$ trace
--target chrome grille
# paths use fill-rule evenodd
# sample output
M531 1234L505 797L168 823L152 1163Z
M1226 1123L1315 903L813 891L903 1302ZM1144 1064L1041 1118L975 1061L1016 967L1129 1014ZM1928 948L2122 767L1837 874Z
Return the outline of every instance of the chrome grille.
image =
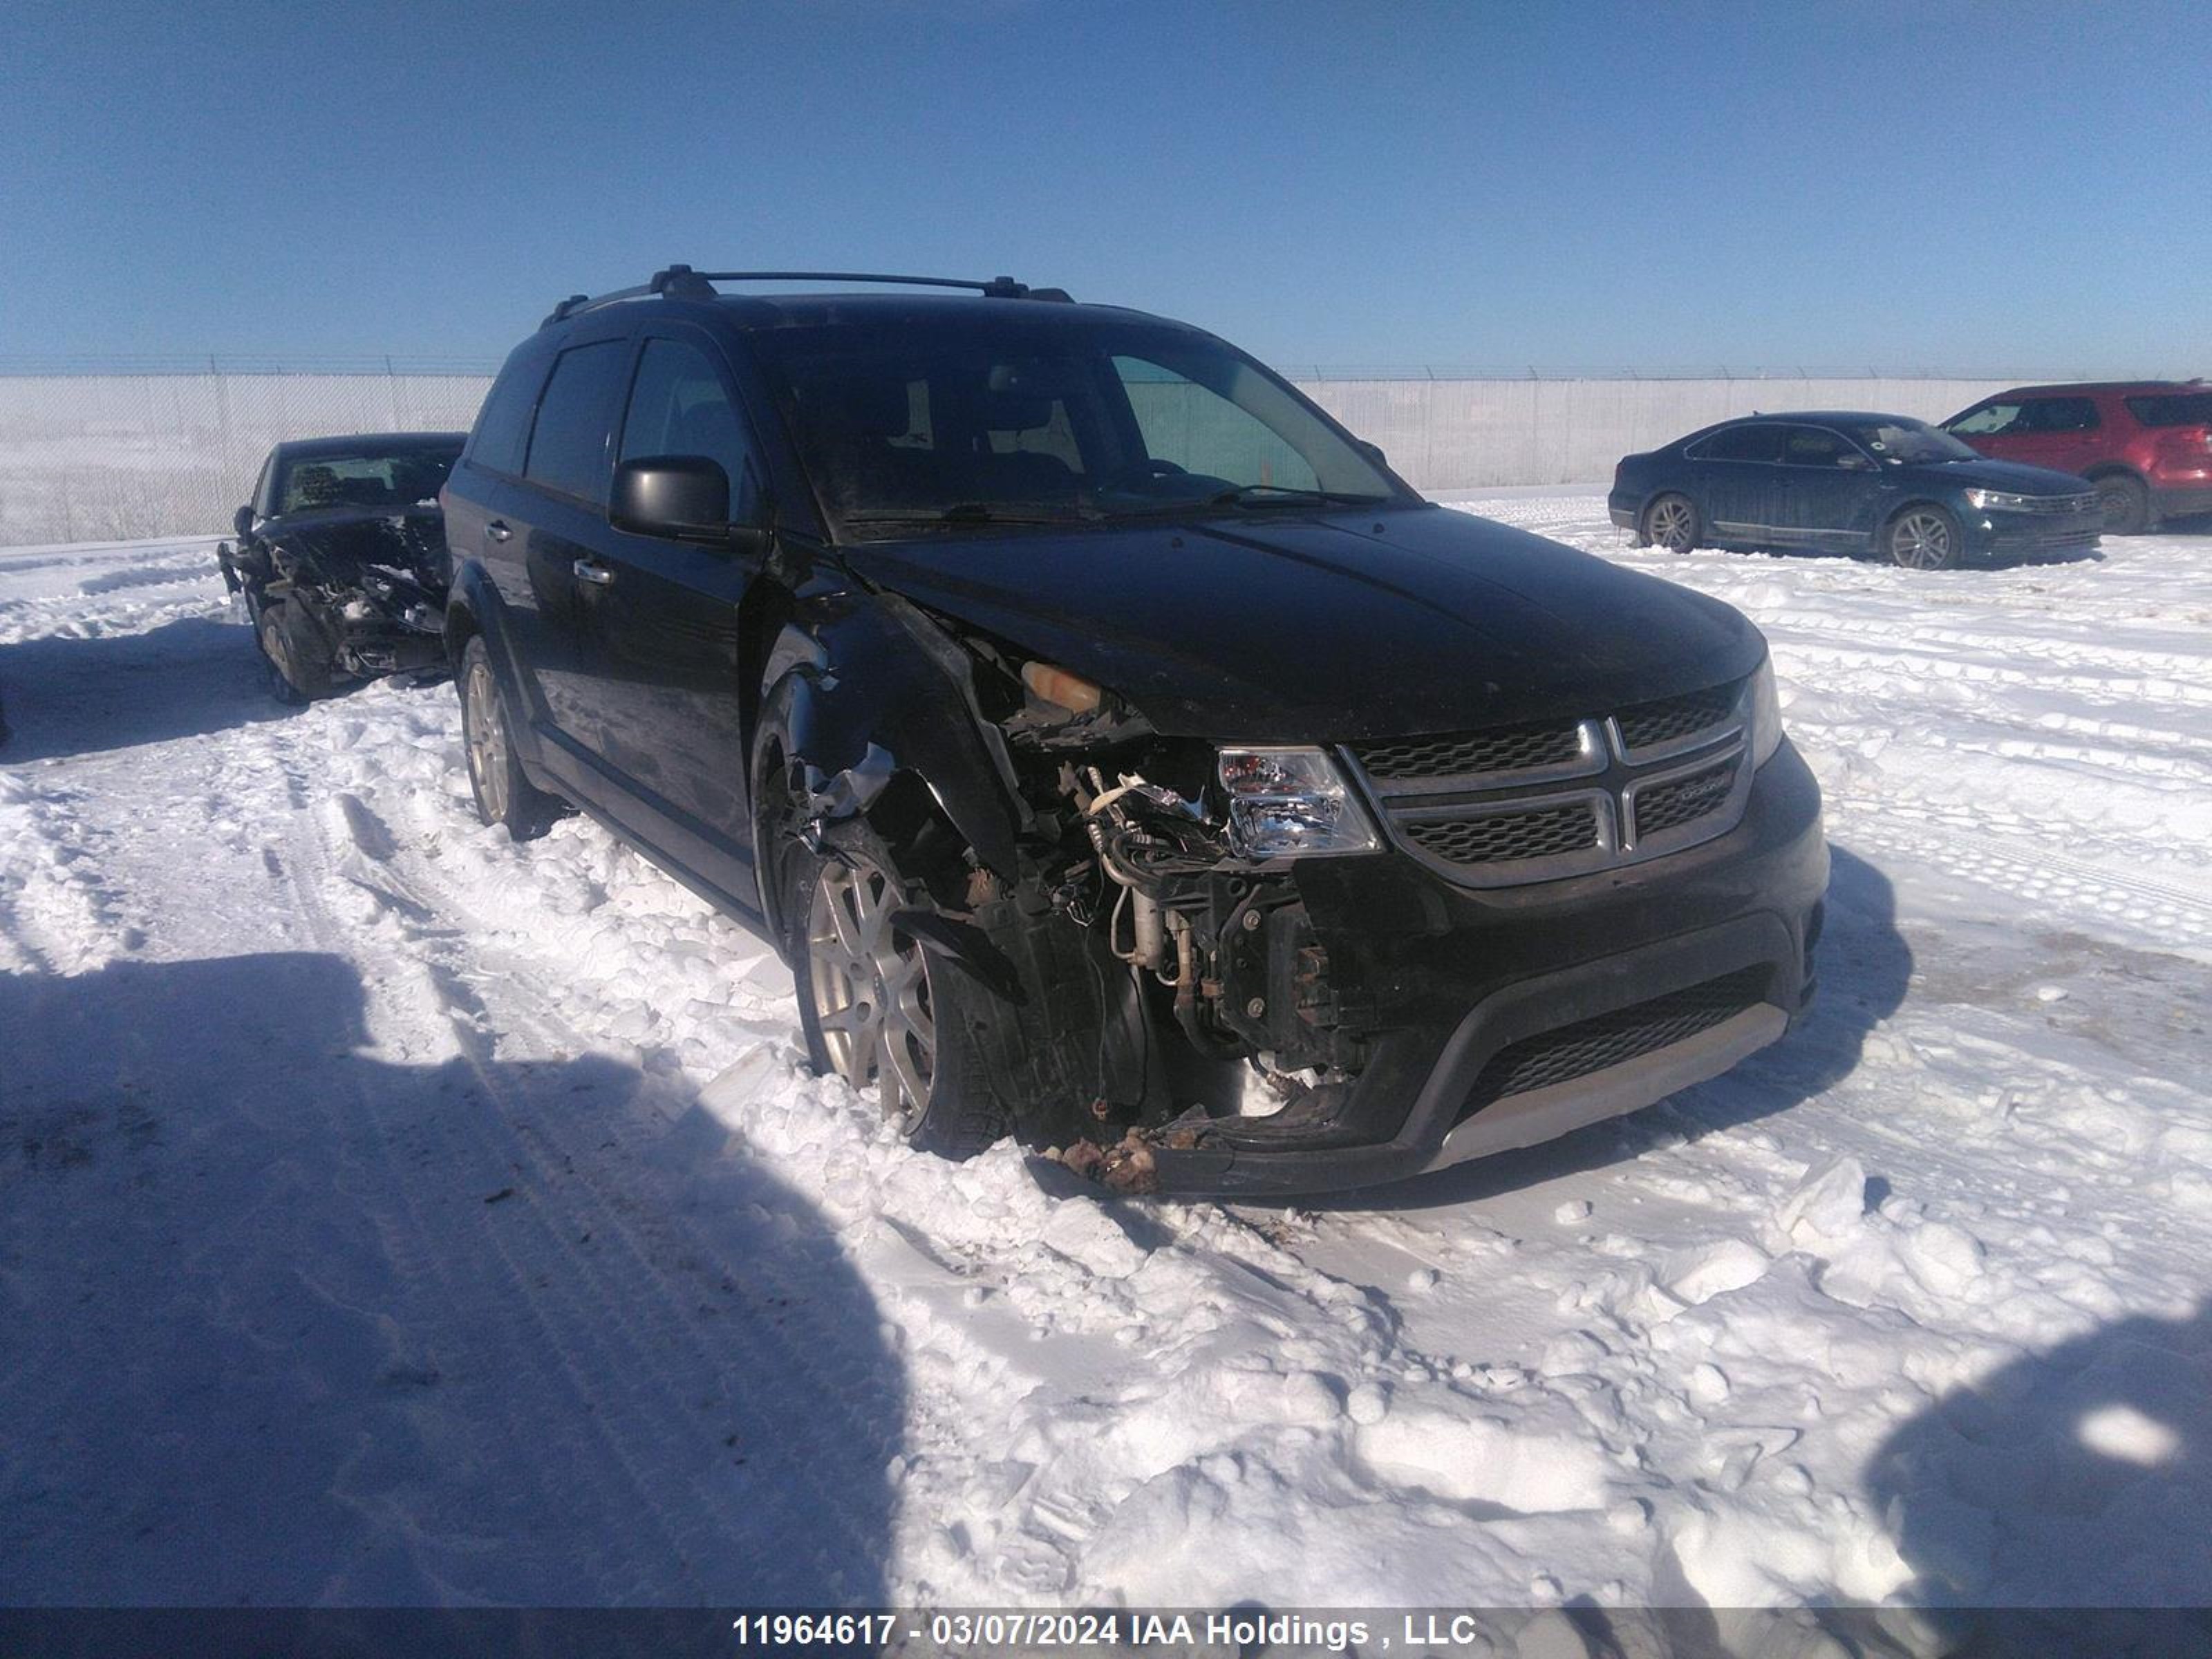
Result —
M2028 497L2024 510L2029 514L2048 515L2070 515L2085 514L2100 511L2099 497L2094 491L2081 494L2060 496Z
M1355 752L1369 776L1377 780L1399 781L1526 771L1567 764L1580 759L1583 749L1581 726L1577 721L1504 727L1492 731L1358 746Z
M1678 850L1723 833L1740 820L1752 773L1746 752L1744 684L1741 681L1571 721L1524 723L1481 731L1352 744L1346 753L1399 847L1463 886L1494 887L1569 878Z
M1732 794L1738 760L1733 757L1723 763L1637 788L1631 796L1633 835L1640 841L1691 823L1723 807Z
M1615 715L1624 747L1631 752L1667 746L1723 724L1733 714L1740 691L1739 684L1729 684L1680 696L1635 706Z
M1462 1120L1498 1100L1571 1081L1656 1052L1720 1024L1765 1000L1768 969L1753 967L1622 1009L1524 1038L1501 1049L1484 1066L1461 1112Z
M1458 817L1405 821L1401 827L1412 841L1439 859L1456 865L1474 866L1553 857L1590 850L1601 846L1601 823L1595 805L1586 800L1567 805L1534 810L1514 810Z

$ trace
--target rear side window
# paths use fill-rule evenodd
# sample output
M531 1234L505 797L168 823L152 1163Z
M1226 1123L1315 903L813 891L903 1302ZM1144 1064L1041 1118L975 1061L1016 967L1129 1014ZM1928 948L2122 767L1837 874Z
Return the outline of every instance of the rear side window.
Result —
M2212 392L2190 393L2150 395L2126 398L2125 405L2137 421L2147 427L2166 427L2212 425Z
M1782 428L1770 424L1756 424L1723 429L1704 441L1694 452L1695 459L1711 460L1775 462L1780 459Z
M647 341L632 389L619 451L622 461L654 456L704 456L721 465L731 483L732 518L744 523L744 509L752 505L743 495L753 471L747 465L749 449L745 429L712 362L699 349L680 342L658 338Z
M520 471L537 393L544 382L544 360L533 356L529 362L511 362L501 374L480 409L467 448L471 464L511 476Z
M2100 423L2094 401L2087 398L2049 398L2027 400L2013 429L2023 433L2057 434L2095 429Z
M544 486L602 506L606 502L611 470L609 437L629 360L629 342L617 339L570 349L560 356L540 402L528 449L525 477Z

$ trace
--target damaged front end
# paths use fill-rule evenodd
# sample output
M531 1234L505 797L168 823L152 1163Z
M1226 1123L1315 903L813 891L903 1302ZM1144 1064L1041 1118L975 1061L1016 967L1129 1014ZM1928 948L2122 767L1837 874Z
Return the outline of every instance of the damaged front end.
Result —
M400 673L435 674L446 667L442 626L452 570L440 511L432 506L396 510L339 509L301 512L263 520L235 545L219 545L218 561L229 591L241 597L254 623L279 605L289 650L295 659L326 665L331 679L368 679Z
M988 994L963 1030L985 1064L1003 1123L1071 1170L1116 1192L1275 1194L1373 1185L1553 1138L1704 1081L1778 1037L1804 1006L1826 870L1816 786L1793 750L1773 751L1734 828L1665 859L1510 886L1455 878L1406 854L1387 815L1413 796L1376 804L1350 755L1317 746L1237 745L1158 729L1130 700L1003 639L885 593L857 609L925 642L930 668L867 700L897 711L877 740L793 748L805 842L834 857L845 826L860 822L928 898L893 924ZM1741 698L1695 744L1740 744ZM915 662L884 649L853 660ZM834 753L842 763L819 770L804 757Z
M1012 1115L1023 1137L1077 1171L1123 1192L1207 1188L1235 1146L1326 1146L1369 1054L1372 1005L1346 982L1296 878L1300 865L1378 847L1374 829L1320 750L1231 750L1161 733L1115 693L885 596L905 632L927 636L1012 807L1006 840L955 830L957 801L875 742L834 774L800 764L801 839L817 852L836 848L839 825L862 816L931 892L931 912L906 912L897 923L927 950L992 992L1004 1018L978 1034L1002 1075L1020 1078L1024 1094Z

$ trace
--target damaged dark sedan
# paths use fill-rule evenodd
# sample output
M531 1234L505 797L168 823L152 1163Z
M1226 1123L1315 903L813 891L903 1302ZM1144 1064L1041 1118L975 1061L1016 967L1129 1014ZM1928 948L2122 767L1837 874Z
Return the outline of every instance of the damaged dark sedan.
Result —
M1012 283L840 277L975 292L729 295L715 285L772 275L675 268L634 290L563 302L503 368L443 496L457 570L447 626L474 795L483 819L525 837L569 802L777 943L791 964L812 1060L868 1091L913 1144L958 1156L1012 1134L1121 1191L1284 1193L1370 1184L1559 1134L1711 1078L1784 1034L1808 1002L1828 866L1816 784L1784 734L1765 641L1729 606L1529 535L1425 502L1366 446L1261 364L1201 330Z
M401 673L443 673L443 609L452 572L437 497L462 449L465 434L416 433L311 439L278 444L263 464L252 501L237 509L234 542L218 545L218 561L229 591L240 598L267 665L271 689L282 702L305 702L346 683Z

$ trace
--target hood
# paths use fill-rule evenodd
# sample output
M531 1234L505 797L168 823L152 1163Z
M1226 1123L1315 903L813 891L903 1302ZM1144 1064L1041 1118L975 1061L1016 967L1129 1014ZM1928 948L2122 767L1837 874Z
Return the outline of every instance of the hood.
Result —
M441 512L438 507L416 506L404 508L341 507L306 509L263 520L253 532L259 540L296 554L312 556L337 574L352 566L369 564L415 571L426 580L442 582L449 575Z
M842 555L861 577L1119 692L1163 732L1224 742L1316 743L1439 732L1558 714L1584 715L1720 683L1750 672L1765 650L1759 633L1730 606L1527 533L1455 511L1425 507L1315 514L1271 512L1234 519L952 536L848 546Z
M1932 464L1923 463L1885 470L1885 475L1893 480L1905 479L1923 487L1981 488L2038 496L2066 496L2090 493L2094 486L2079 476L2042 467L1990 459Z

